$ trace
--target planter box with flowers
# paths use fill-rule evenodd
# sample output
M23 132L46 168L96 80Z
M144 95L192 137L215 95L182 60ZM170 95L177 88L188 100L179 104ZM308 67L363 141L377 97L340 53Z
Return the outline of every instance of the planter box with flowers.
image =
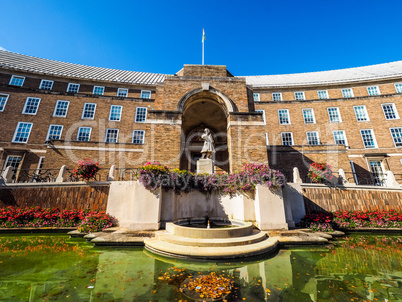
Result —
M81 160L77 162L77 166L74 168L73 172L75 176L83 179L87 181L91 179L95 179L95 177L97 173L100 169L98 162L93 161L89 159L85 159L87 160Z
M323 183L327 181L331 181L333 178L333 173L331 169L332 168L330 165L323 163L317 163L315 162L311 164L307 175L312 182L317 183Z

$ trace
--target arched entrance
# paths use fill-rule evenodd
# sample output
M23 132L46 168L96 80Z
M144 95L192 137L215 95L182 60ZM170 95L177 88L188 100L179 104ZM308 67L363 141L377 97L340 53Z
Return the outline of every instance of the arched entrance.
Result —
M227 143L227 122L228 110L223 101L219 99L219 96L208 91L204 91L191 95L182 105L183 114L182 121L182 140L182 154L179 168L195 172L196 168L196 162L201 156L201 151L203 144L201 136L205 128L209 128L213 134L216 152L214 157L215 163L215 168L216 172L223 171L229 172L229 159Z

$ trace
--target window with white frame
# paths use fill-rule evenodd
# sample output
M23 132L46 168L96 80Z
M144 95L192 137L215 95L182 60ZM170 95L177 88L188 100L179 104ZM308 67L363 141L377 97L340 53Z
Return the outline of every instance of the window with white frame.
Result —
M46 90L52 90L52 87L54 82L49 80L44 80L42 79L40 84L39 89Z
M269 144L269 141L268 134L269 133L265 132L265 136L266 146L270 145Z
M254 102L259 102L260 100L260 94L258 93L253 93L253 98Z
M94 86L93 90L93 94L96 95L103 95L104 93L104 91L105 87L103 86Z
M7 167L11 166L15 172L16 168L17 170L22 159L22 156L13 155L9 155L6 160L4 167L4 171Z
M297 92L293 93L295 94L295 100L305 100L305 96L304 92Z
M49 127L48 133L47 136L46 141L51 140L60 140L61 138L62 131L63 129L63 125L55 125L51 124Z
M117 143L118 139L118 137L119 129L107 129L105 138L105 142L110 143Z
M55 109L53 115L55 117L66 117L68 111L69 103L71 102L63 100L58 100L56 104Z
M290 120L289 111L288 109L279 109L278 112L279 119L279 123L282 125L285 125L290 124Z
M40 156L37 167L36 172L37 174L41 173L41 169L42 170L45 158L45 156Z
M77 140L80 141L88 141L90 140L91 132L92 128L90 127L79 127L77 135Z
M369 95L371 96L380 95L380 91L378 86L368 86L367 89Z
M118 105L112 105L110 109L110 113L109 118L110 121L119 121L121 120L122 106Z
M354 97L353 90L350 88L346 88L348 89L343 89L341 90L343 98L350 98Z
M282 93L272 93L272 97L273 101L282 101Z
M397 83L399 84L395 84L395 88L397 93L402 93L402 83Z
M396 108L394 103L385 103L387 104L382 104L382 108L385 116L387 120L398 119L399 119L399 116Z
M374 133L372 129L364 129L360 131L365 149L366 148L377 148L377 144L375 138Z
M11 79L10 80L9 85L18 86L23 86L23 85L25 78L25 77L18 76L12 75Z
M256 110L254 111L262 113L262 116L264 124L266 124L265 115L265 110Z
M117 95L119 97L127 97L128 95L128 89L124 88L118 88Z
M338 123L342 122L340 112L338 107L328 107L327 109L329 117L330 122L333 123Z
M136 109L135 122L140 123L144 123L146 121L147 109L146 107L137 107Z
M94 119L96 107L96 104L94 103L85 103L84 108L83 107L82 119Z
M402 127L398 127L394 128L390 128L391 135L393 139L394 143L396 147L402 147Z
M340 145L347 145L346 135L344 130L335 130L334 132L333 130L333 135L335 144Z
M281 133L282 145L287 146L293 145L293 137L292 132L283 132Z
M132 143L135 144L144 144L144 139L145 131L143 130L133 130L133 134Z
M358 106L354 106L354 111L358 122L365 121L369 121L369 119L366 107L365 105L360 105Z
M9 96L8 94L0 94L0 112L3 112Z
M144 99L150 99L151 97L151 91L147 90L142 90L141 93L141 98Z
M25 103L25 105L22 112L24 114L32 115L36 115L39 105L41 99L39 98L28 97Z
M327 99L329 98L327 90L319 90L321 91L317 91L318 97L320 99Z
M17 126L13 137L12 142L19 143L25 143L28 141L29 137L33 124L34 123L19 122Z
M305 124L315 124L315 119L314 112L312 108L305 108L307 109L302 109L304 121Z
M309 145L318 145L320 144L318 132L316 131L309 131L311 132L306 132L307 136L307 140Z
M67 88L67 92L72 93L77 93L79 92L80 84L73 83L69 83Z

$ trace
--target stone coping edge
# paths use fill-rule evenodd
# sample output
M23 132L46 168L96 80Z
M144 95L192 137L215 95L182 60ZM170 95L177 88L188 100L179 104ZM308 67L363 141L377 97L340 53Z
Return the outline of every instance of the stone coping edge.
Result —
M4 234L23 233L65 233L67 234L69 232L78 229L75 227L66 227L62 228L52 227L48 227L46 228L0 228L0 234Z

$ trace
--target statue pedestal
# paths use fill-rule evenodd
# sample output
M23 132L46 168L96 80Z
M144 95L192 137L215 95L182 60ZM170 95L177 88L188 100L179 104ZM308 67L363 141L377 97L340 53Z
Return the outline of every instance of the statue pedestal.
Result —
M195 171L199 174L204 173L213 174L214 172L214 163L212 159L199 159L197 162L197 171Z

